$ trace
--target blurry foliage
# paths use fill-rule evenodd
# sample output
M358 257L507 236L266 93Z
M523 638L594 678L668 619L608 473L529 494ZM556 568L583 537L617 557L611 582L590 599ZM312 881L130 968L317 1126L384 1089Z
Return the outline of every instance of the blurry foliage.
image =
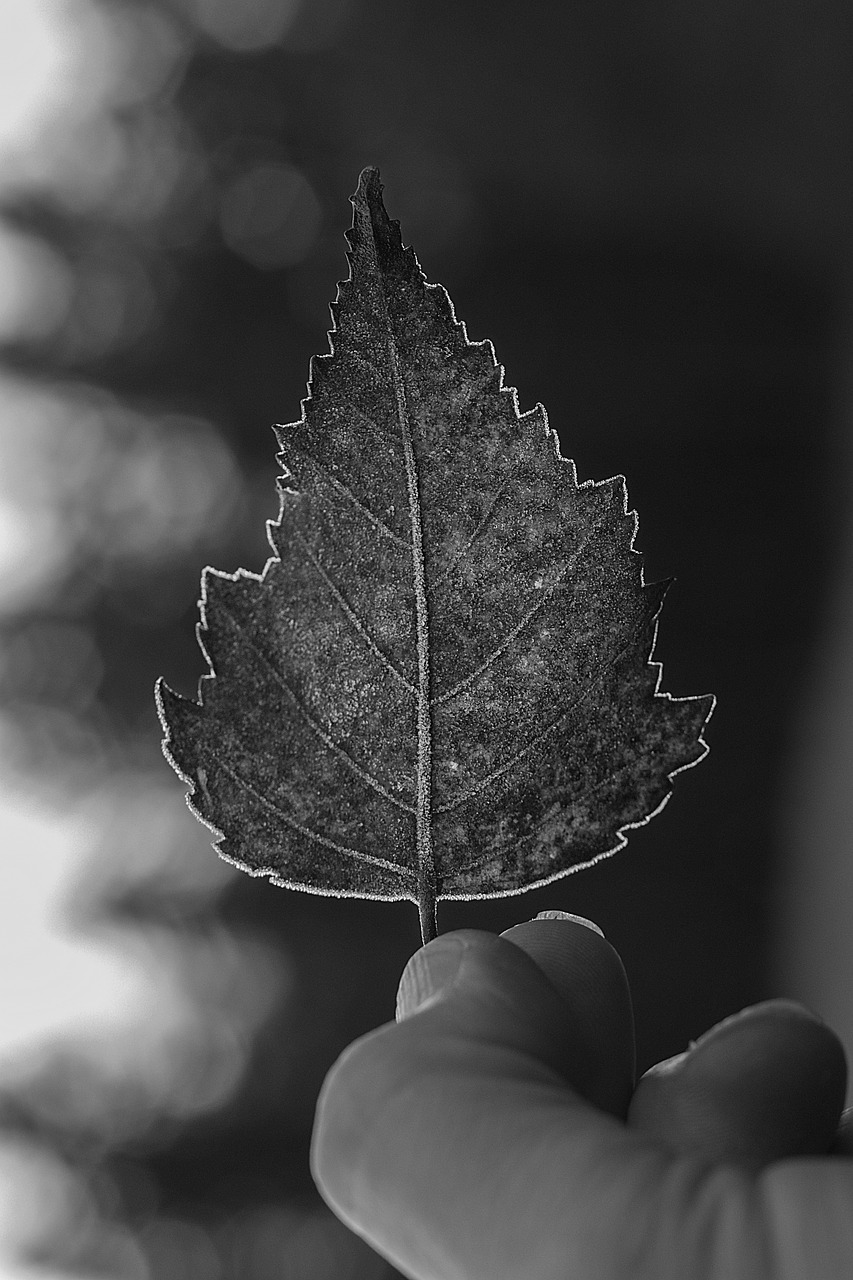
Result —
M392 1015L396 976L415 942L407 910L380 923L371 904L320 902L246 881L216 861L161 758L151 688L159 672L189 695L202 671L193 635L199 571L206 562L259 571L268 553L260 522L277 514L269 424L294 419L343 262L345 201L362 166L375 163L429 277L447 282L475 340L488 333L518 383L523 410L541 395L582 478L626 472L650 580L678 573L659 647L671 687L719 690L710 757L688 809L674 804L619 862L573 889L572 909L601 917L627 959L642 1016L641 1061L671 1053L715 1018L762 994L768 843L766 819L796 686L833 531L833 458L824 393L835 305L848 285L851 10L839 4L626 4L333 0L6 0L0 6L0 753L4 780L5 1040L0 1043L2 1228L9 1250L52 1270L136 1280L374 1280L393 1271L323 1210L306 1170L314 1098L326 1070L347 1041ZM510 902L458 922L502 929L517 919ZM778 567L796 575L796 605ZM566 905L562 890L532 907Z

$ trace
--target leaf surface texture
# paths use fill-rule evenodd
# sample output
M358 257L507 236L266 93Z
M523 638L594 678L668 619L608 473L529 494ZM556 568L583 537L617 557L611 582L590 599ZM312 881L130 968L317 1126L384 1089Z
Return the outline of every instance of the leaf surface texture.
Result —
M645 584L623 477L579 483L540 404L523 415L488 342L470 342L443 287L426 283L414 253L384 209L377 170L366 169L353 200L349 279L338 287L330 354L313 358L302 420L276 428L283 470L280 519L268 527L274 553L261 575L204 570L199 637L210 666L194 703L157 684L167 757L192 788L191 807L220 836L219 853L245 870L294 889L418 902L425 938L433 932L436 900L513 894L588 865L625 845L624 829L646 822L670 796L672 774L697 762L708 750L700 735L715 703L712 695L679 699L658 692L661 665L650 660L666 583Z

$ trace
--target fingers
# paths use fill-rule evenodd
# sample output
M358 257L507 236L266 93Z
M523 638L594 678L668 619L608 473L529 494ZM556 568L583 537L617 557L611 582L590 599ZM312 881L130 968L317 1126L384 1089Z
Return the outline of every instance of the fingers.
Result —
M805 1007L787 1000L772 1000L742 1011L708 1031L686 1052L648 1070L630 1100L629 1123L668 1144L674 1151L718 1162L730 1161L754 1168L788 1156L853 1152L853 1110L839 1123L848 1081L844 1049L837 1035ZM575 1060L563 1066L565 1076L587 1100L621 1118L626 1115L625 1087L634 1072L632 1011L627 977L618 954L609 947L609 964L600 937L565 927L564 919L538 919L516 926L500 935L528 952L565 1000L574 1032L570 1048ZM579 1039L586 1036L593 1047L585 1078L578 1069ZM405 975L400 994L405 998Z
M844 1050L838 1037L811 1012L791 1001L773 1000L747 1009L715 1026L685 1053L651 1068L640 1080L628 1111L629 1124L663 1141L674 1150L719 1162L729 1160L756 1167L790 1156L827 1154L833 1144L845 1100L847 1072Z
M538 1022L517 1025L516 1031L529 1037L524 1044L528 1051L542 1061L547 1060L592 1104L624 1119L634 1086L635 1056L633 1015L629 986L621 958L595 925L576 917L553 913L556 918L539 918L514 926L500 935L534 959L537 970L530 970L538 987L543 972L562 1001L562 1006L551 1005ZM433 959L424 948L413 956L401 979L398 1000L398 1019L413 1011L435 979ZM489 1022L489 1011L484 1005L482 1033L493 1036L497 1031ZM477 1034L477 1027L470 1027L471 1034Z
M743 1270L716 1273L761 1279L764 1274L762 1232L744 1207L750 1190L745 1175L733 1168L707 1172L583 1100L582 1092L595 1092L597 1074L612 1075L604 1091L618 1114L632 1075L630 1006L625 997L620 963L605 940L581 925L558 922L573 935L545 958L552 980L518 944L473 930L442 936L413 958L401 995L404 1017L351 1045L328 1076L319 1101L312 1146L312 1170L320 1189L337 1214L407 1275L424 1280L549 1280L576 1275L592 1280L665 1280L712 1274L708 1260L716 1248L737 1249ZM595 1006L594 991L610 991L618 1011L608 1014ZM555 955L579 966L578 991ZM520 936L532 949L540 950L527 930ZM416 995L426 1000L410 1014Z
M616 954L600 936L578 924L536 921L499 937L470 930L443 936L413 956L400 989L401 1020L364 1037L344 1053L326 1079L318 1105L311 1156L314 1179L339 1217L414 1280L562 1280L571 1275L600 1280L847 1280L853 1255L853 1159L812 1158L776 1160L755 1174L734 1163L678 1154L671 1135L621 1122L625 1092L631 1077L630 1008ZM740 1072L771 1054L770 1039L755 1043L749 1015L714 1029L692 1066L702 1079L716 1083L704 1093L736 1139L735 1115L748 1123L747 1102L775 1092L775 1123L813 1088L837 1088L837 1062L810 1016L791 1039L785 1011L750 1015L793 1061L793 1078L758 1072L745 1092ZM758 1125L759 1147L776 1130ZM707 1152L707 1131L699 1125L698 1148ZM585 1100L599 1089L603 1110ZM806 1125L797 1141L818 1141ZM614 1003L609 1013L598 1005L599 998ZM811 1122L824 1123L819 1105ZM807 1080L817 1062L818 1079Z

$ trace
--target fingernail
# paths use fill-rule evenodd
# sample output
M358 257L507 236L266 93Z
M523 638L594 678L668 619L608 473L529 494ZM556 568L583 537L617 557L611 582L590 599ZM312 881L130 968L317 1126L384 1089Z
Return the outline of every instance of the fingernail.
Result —
M465 946L461 940L451 937L441 937L434 940L413 955L405 969L398 988L396 1011L396 1018L398 1022L424 1008L425 1004L450 989L458 975Z
M533 919L538 920L567 920L584 926L594 931L603 937L605 936L599 926L588 919L578 915L556 910L547 910L537 914Z

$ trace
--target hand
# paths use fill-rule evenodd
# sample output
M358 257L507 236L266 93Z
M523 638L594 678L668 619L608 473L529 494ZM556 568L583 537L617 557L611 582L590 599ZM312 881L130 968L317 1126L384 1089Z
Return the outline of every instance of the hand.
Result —
M312 1169L322 1194L339 1217L410 1278L426 1280L847 1280L853 1277L853 1170L850 1112L839 1123L846 1089L846 1062L840 1041L819 1019L791 1001L768 1001L717 1025L681 1056L653 1067L634 1088L633 1014L621 959L593 925L568 917L530 921L499 936L469 929L441 936L412 956L399 987L397 1020L362 1038L344 1052L326 1079L319 1101L312 1146Z

